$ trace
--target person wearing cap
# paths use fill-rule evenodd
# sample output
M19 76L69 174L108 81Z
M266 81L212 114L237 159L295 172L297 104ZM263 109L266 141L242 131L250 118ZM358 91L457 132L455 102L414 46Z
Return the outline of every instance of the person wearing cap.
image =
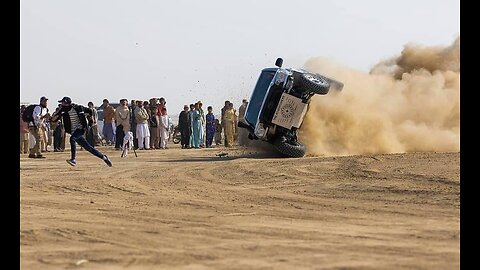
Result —
M64 97L58 101L62 106L60 110L52 116L52 121L57 121L61 116L63 121L65 132L71 134L70 140L71 150L71 159L65 161L72 166L76 166L77 163L76 158L76 145L77 143L83 147L83 148L104 161L111 168L112 163L108 157L100 152L87 142L84 135L88 126L86 113L90 118L93 114L93 111L89 108L85 107L81 105L73 104L69 97Z
M33 121L29 122L28 125L29 129L29 133L35 138L35 145L30 149L29 158L45 158L41 153L41 146L45 143L43 140L44 136L41 134L45 132L45 119L48 115L47 103L48 99L43 95L40 99L40 104L35 107L33 111Z

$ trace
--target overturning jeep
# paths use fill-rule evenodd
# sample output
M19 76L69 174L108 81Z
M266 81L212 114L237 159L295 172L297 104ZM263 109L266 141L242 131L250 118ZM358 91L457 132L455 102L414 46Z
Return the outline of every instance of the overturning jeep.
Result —
M282 68L283 58L278 58L275 63L276 67L266 68L262 70L253 91L245 113L245 122L239 122L238 127L245 128L249 131L248 139L255 140L262 140L270 143L283 155L289 157L301 157L305 156L306 148L297 138L297 131L301 126L308 109L311 98L314 94L322 95L326 95L331 88L339 91L343 90L343 83L319 74L310 72L302 69Z

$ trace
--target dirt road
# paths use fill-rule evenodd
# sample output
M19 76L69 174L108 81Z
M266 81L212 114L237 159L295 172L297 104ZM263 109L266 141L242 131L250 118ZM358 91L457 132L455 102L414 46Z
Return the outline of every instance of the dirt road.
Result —
M282 159L242 149L230 149L228 157L216 157L220 149L181 150L176 145L166 150L137 151L138 159L132 153L122 159L118 151L101 147L112 159L114 167L109 168L99 159L83 151L79 151L76 168L65 163L70 153L46 153L47 159L41 160L20 157L20 249L21 269L277 269L459 269L460 245L460 153L419 153L332 157L308 157L301 159Z

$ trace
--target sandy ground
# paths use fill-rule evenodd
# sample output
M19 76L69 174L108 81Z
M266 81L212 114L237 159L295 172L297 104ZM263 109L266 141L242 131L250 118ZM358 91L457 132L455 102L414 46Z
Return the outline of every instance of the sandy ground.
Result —
M70 153L46 153L46 160L29 159L23 154L20 158L20 269L308 269L460 269L460 153L419 153L332 157L308 157L301 159L282 159L266 154L237 148L228 150L229 157L220 158L215 155L224 148L182 150L175 144L169 150L137 151L137 158L131 153L127 158L120 158L120 152L104 147L99 148L111 157L114 167L109 168L99 159L84 151L79 151L77 167L71 167L65 162Z

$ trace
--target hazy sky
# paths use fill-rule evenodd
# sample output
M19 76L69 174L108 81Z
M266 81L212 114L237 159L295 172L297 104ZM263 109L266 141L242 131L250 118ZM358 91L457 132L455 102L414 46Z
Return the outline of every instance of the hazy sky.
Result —
M21 86L20 101L37 103L42 95L48 96L50 109L54 108L61 97L70 96L74 102L85 105L89 100L100 106L103 97L117 103L120 98L147 100L152 97L166 97L169 113L177 114L185 105L201 99L205 105L213 105L217 114L227 98L238 107L243 97L248 99L261 69L273 65L277 57L284 58L284 66L301 67L310 57L323 56L357 69L367 71L380 60L399 54L405 44L411 42L423 45L449 45L460 33L460 0L410 0L394 1L372 0L291 1L277 0L260 1L184 0L166 1L124 0L21 0L20 19L21 52L20 59Z

